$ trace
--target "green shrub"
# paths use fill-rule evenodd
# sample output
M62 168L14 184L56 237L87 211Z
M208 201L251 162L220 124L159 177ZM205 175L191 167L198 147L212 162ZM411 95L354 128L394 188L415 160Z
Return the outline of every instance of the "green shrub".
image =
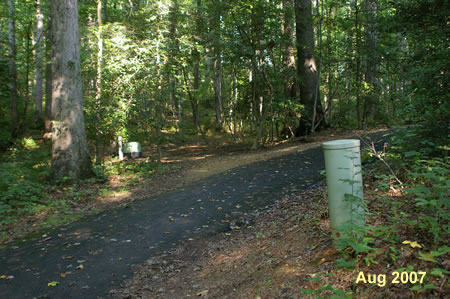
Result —
M19 164L15 162L4 162L0 164L0 217L1 221L0 224L7 224L16 215L32 213L40 206L40 201L44 185L30 180L33 175L29 169L23 167Z

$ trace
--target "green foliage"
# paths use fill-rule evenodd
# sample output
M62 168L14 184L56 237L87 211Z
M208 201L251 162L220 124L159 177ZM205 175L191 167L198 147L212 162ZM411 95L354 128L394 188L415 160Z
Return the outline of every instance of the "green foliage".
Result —
M17 215L32 214L40 208L40 200L44 189L44 185L33 181L31 171L17 163L2 162L0 165L0 212L1 224L7 224Z
M93 170L95 175L96 181L101 183L106 181L108 177L105 172L103 167L102 166L97 164L97 165L94 166Z
M98 173L102 173L105 175L116 175L135 174L140 176L149 177L153 175L158 169L163 171L168 168L163 166L158 166L158 164L150 161L148 159L144 161L136 160L128 160L120 162L113 162L109 163L104 166L104 170L100 170L103 168L98 165Z
M0 151L6 150L12 141L9 124L4 122L0 122Z
M21 142L21 146L24 148L35 148L37 145L35 141L34 141L32 137L28 137L30 138L23 138Z
M322 280L327 277L334 275L333 273L323 274L319 273L314 277L307 279L317 284L321 284L319 288L313 289L309 289L303 288L299 290L302 294L315 296L317 298L344 298L349 299L353 298L352 292L346 292L339 289L335 288L327 283L323 283Z
M426 121L431 124L445 127L449 118L450 109L448 87L448 73L450 66L448 58L450 52L445 37L450 34L450 30L447 23L450 6L449 2L444 0L421 0L415 1L399 0L393 2L396 9L395 23L406 37L409 52L405 62L408 66L406 74L411 83L407 91L409 98L403 102L405 109L403 115L410 115L411 121Z
M0 164L0 217L2 220L2 224L6 224L14 220L17 216L33 214L42 209L45 204L43 200L44 190L47 188L46 183L49 172L49 144L37 145L32 138L25 138L22 142L24 146L16 147L11 147L2 157Z

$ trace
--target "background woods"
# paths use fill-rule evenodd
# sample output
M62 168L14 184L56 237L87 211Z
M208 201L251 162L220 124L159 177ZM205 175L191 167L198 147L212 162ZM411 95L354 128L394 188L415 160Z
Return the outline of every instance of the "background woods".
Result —
M304 0L262 1L216 1L186 0L159 1L79 0L77 6L78 14L81 73L86 132L93 157L100 163L118 134L130 139L160 144L172 139L183 142L189 136L200 136L206 144L208 135L220 132L232 134L235 140L253 139L253 147L257 148L269 140L304 135L324 127L364 128L379 124L390 124L434 119L442 121L447 117L448 62L444 34L448 31L444 9L448 4L444 1L405 1L363 0L341 1ZM51 121L51 94L48 90L51 79L51 21L50 0L8 1L1 5L2 68L1 113L2 117L1 142L4 149L16 137L29 135L30 129L43 129L45 119L47 132Z

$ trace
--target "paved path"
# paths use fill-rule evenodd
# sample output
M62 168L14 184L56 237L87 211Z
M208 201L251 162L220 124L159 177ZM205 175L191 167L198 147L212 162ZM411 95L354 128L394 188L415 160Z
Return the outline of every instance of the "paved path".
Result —
M129 207L112 210L83 219L68 226L57 229L38 239L13 244L7 248L0 250L0 275L12 275L12 279L0 279L0 298L89 298L108 297L108 291L132 275L130 265L143 262L159 252L175 246L182 240L199 237L199 233L225 230L230 226L223 222L232 213L249 211L272 203L287 193L310 186L320 180L320 172L324 167L322 148L318 147L305 151L286 155L232 169L224 173L213 176L177 191L163 194L133 203ZM49 288L48 282L57 281L61 284ZM59 274L68 272L65 278L61 278Z

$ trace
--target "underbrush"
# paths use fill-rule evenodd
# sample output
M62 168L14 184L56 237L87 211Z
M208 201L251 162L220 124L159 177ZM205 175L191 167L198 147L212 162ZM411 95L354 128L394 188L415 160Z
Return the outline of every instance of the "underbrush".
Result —
M129 190L143 180L149 179L157 172L164 172L167 168L147 159L133 159L122 161L115 159L108 159L103 166L98 165L94 166L95 177L75 184L69 184L54 185L50 184L49 179L51 156L51 141L36 141L30 137L21 140L0 155L0 243L7 242L30 233L74 221L87 214L93 213L105 204L98 199L119 194L130 194ZM120 183L111 184L112 179Z
M46 182L49 174L50 152L50 145L43 143L39 145L31 138L24 138L20 144L10 148L2 156L0 162L0 225L8 224L14 221L18 217L26 215L38 213L45 208L47 199L42 192L49 187Z
M382 152L371 151L365 154L377 157L379 162L366 167L364 175L366 213L366 225L350 232L340 231L346 236L338 242L340 255L336 260L336 269L331 272L343 271L351 273L352 281L341 282L341 288L337 288L336 282L329 273L319 273L311 280L320 286L314 289L304 288L301 292L319 297L333 295L341 298L361 297L388 298L411 297L415 296L422 297L443 298L448 296L450 267L448 262L450 249L448 245L450 226L449 202L450 178L447 136L435 136L426 127L419 126L399 131L391 140L390 146ZM342 285L346 285L347 292L342 290Z

